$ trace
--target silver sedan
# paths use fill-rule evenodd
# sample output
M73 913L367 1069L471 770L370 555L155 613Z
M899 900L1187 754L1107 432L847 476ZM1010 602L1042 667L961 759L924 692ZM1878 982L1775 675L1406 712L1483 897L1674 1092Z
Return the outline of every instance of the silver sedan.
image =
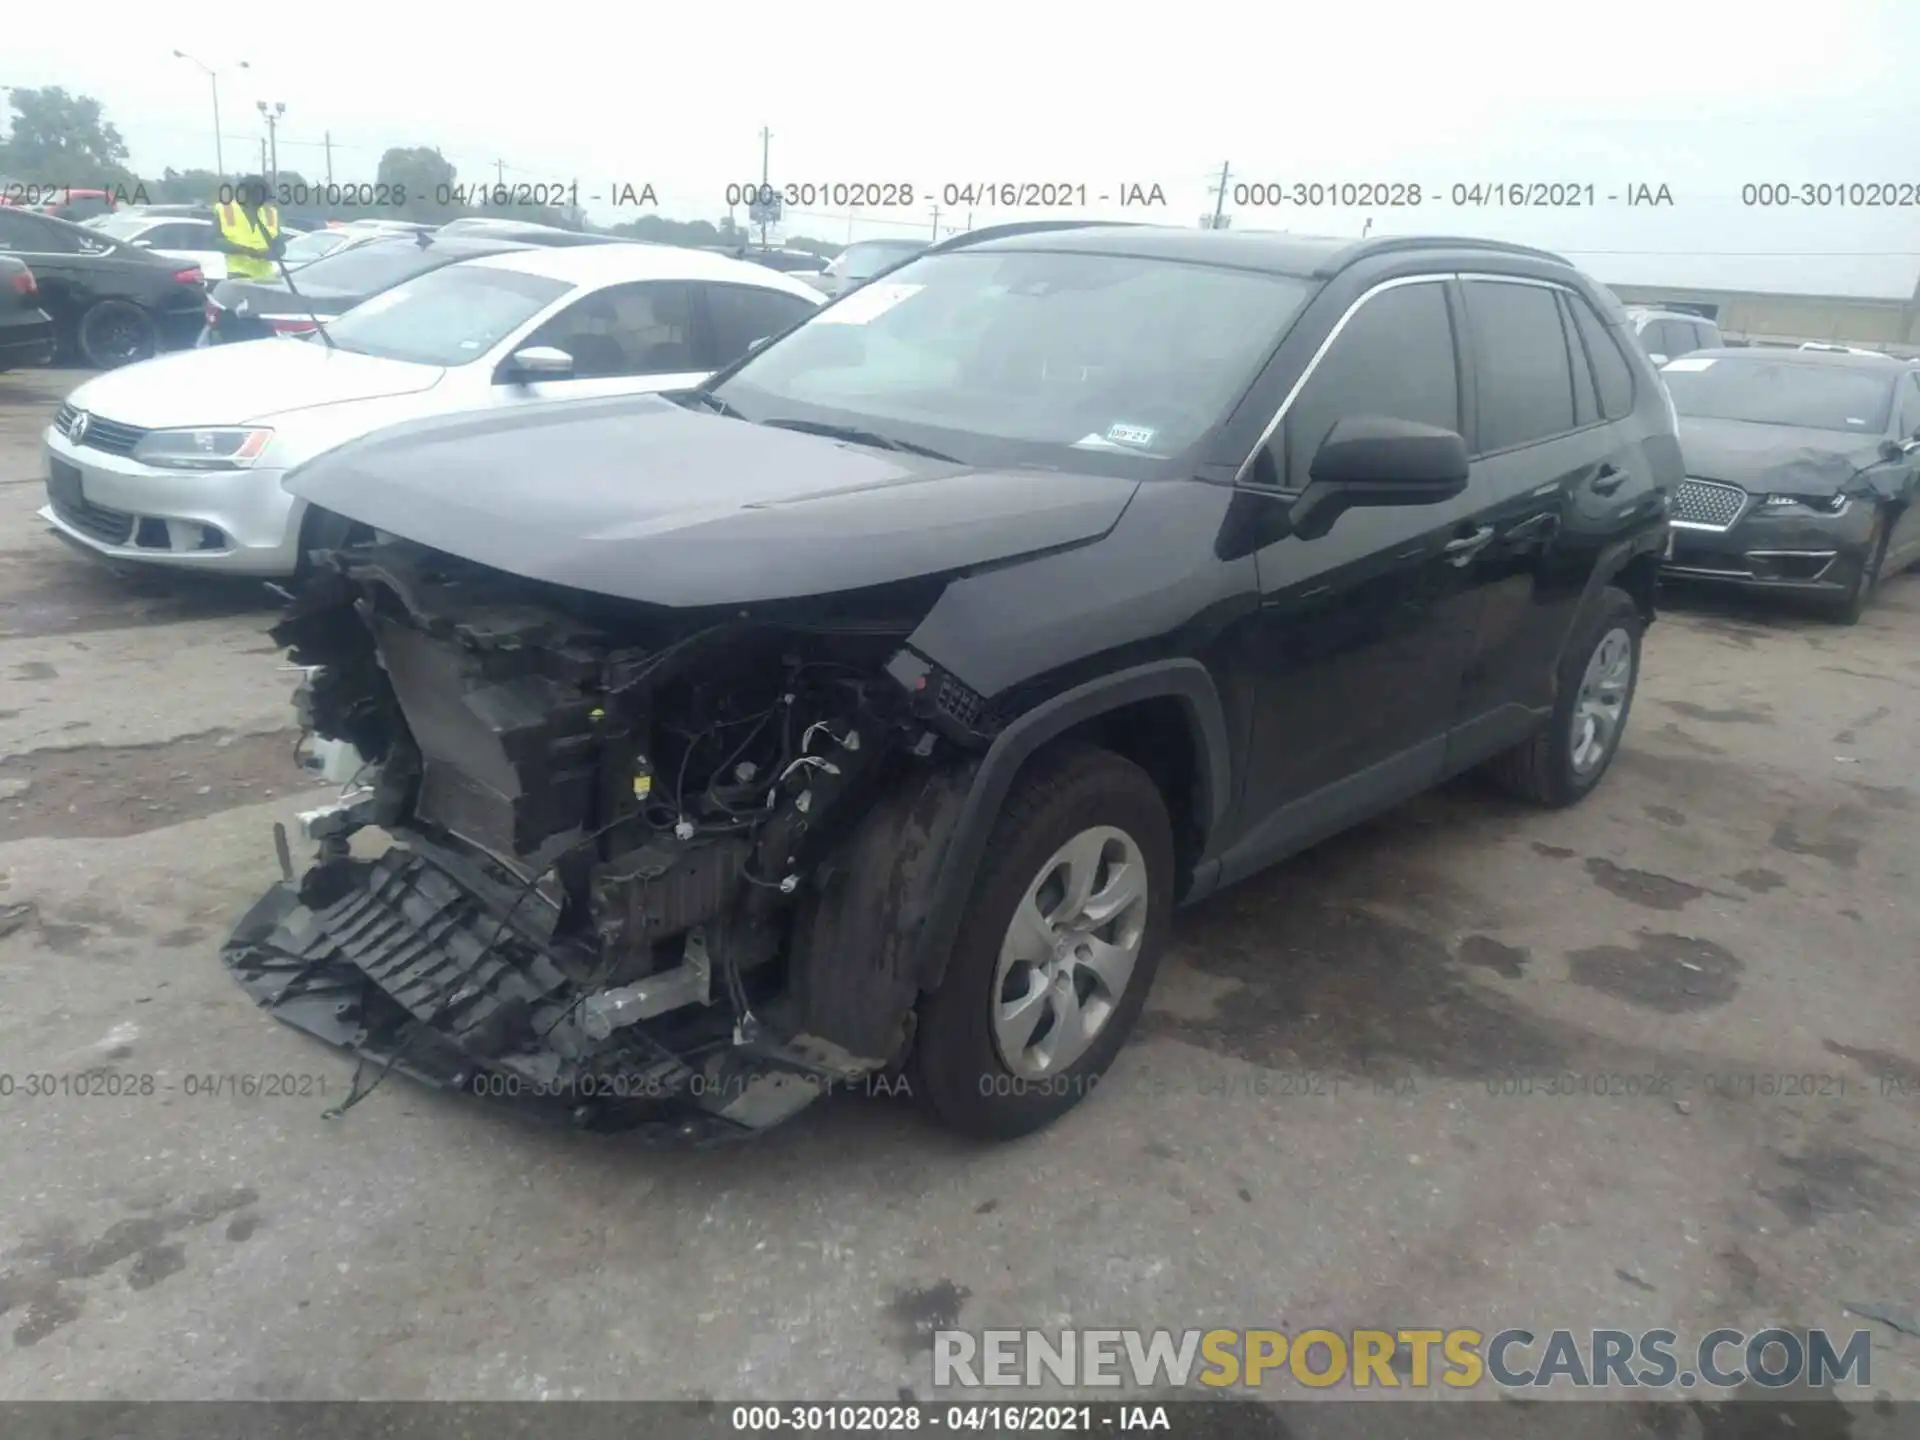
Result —
M404 283L327 322L324 334L266 339L171 354L97 376L71 393L44 434L48 502L38 513L64 541L111 561L275 577L293 574L307 550L330 542L325 523L279 483L285 472L342 443L386 426L427 415L685 388L810 315L825 298L803 282L757 265L676 247L612 242L575 248L516 251L453 264Z

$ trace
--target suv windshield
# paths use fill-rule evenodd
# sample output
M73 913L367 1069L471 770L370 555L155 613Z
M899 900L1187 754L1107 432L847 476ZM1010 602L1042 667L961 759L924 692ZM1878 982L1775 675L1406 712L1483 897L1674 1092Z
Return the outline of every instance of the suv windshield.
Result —
M921 258L852 293L753 357L717 388L719 395L754 420L823 417L895 436L916 426L1069 452L1170 456L1194 442L1238 399L1312 289L1296 278L1135 257L965 250ZM1072 464L1073 453L1053 453L1032 459ZM929 437L924 442L948 450L951 444Z
M473 264L444 267L396 286L350 310L328 325L328 335L340 349L425 365L458 366L478 359L572 287L566 282Z
M1893 390L1893 376L1865 370L1800 362L1757 359L1686 357L1659 371L1680 416L1879 435L1886 426Z

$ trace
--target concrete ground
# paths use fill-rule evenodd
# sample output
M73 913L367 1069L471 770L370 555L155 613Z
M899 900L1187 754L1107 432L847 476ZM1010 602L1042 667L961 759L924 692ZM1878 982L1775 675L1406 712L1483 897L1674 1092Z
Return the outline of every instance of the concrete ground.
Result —
M311 795L291 762L290 687L255 589L121 578L72 555L39 524L38 427L78 375L0 376L0 916L0 1073L0 1398L868 1397L930 1393L933 1326L1603 1326L1872 1328L1874 1392L1920 1400L1920 1038L1919 782L1920 578L1897 579L1857 629L1738 604L1669 609L1653 630L1626 748L1602 790L1577 810L1536 814L1457 785L1185 914L1140 1033L1097 1096L1046 1135L993 1149L949 1139L901 1101L836 1098L758 1143L686 1154L548 1130L395 1078L342 1120L321 1118L349 1081L346 1060L256 1011L216 958L227 925L277 874L269 829ZM28 1095L29 1077L86 1073L136 1093Z

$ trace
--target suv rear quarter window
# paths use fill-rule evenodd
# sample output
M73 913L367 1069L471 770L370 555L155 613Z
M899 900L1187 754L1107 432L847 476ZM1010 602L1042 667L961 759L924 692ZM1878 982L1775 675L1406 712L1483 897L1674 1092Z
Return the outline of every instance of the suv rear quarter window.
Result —
M1474 359L1478 401L1477 451L1490 453L1540 441L1574 430L1573 373L1554 288L1534 284L1492 280L1471 280L1464 283Z
M1603 417L1608 420L1622 419L1631 412L1633 401L1633 385L1631 368L1610 327L1605 324L1584 297L1570 293L1566 299L1574 317L1577 330L1594 373Z

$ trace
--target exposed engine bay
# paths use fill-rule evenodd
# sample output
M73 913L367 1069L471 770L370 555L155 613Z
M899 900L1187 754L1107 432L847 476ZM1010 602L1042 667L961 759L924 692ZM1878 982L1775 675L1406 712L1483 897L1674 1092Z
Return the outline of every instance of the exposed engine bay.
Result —
M325 554L272 635L307 672L296 701L304 730L348 761L340 800L300 818L317 858L297 877L282 836L283 880L251 908L225 946L225 961L257 1001L282 1020L355 1052L374 1067L476 1094L547 1101L594 1128L656 1127L693 1139L749 1133L786 1117L829 1089L887 1070L911 1043L913 980L881 937L867 954L857 924L833 908L834 877L857 891L865 856L884 856L908 882L937 868L944 820L990 730L976 698L902 644L940 589L937 581L757 612L679 612L523 580L398 539Z

